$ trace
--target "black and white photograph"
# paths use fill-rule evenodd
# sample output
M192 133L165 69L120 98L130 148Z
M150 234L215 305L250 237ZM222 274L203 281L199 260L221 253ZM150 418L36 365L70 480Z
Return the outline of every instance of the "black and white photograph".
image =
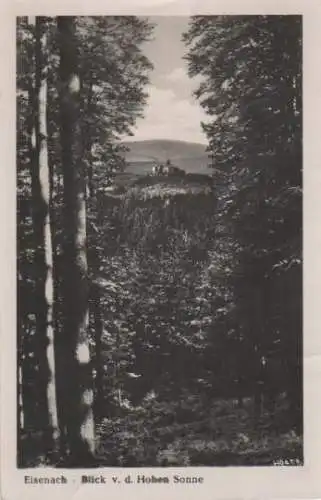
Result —
M16 18L16 189L17 265L16 466L20 469L158 468L152 477L165 477L167 468L181 468L176 483L193 482L187 468L304 466L303 446L303 236L302 15L239 15L195 15L21 16Z

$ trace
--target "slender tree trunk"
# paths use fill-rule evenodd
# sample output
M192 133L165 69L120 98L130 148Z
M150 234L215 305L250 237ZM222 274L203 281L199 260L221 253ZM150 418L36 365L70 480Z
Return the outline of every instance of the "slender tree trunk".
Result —
M64 417L67 431L70 464L76 467L89 466L94 462L95 443L93 409L92 365L91 367L88 333L88 280L86 238L86 214L85 175L81 156L82 152L79 107L80 109L80 80L78 72L77 51L74 18L70 16L58 17L58 28L60 39L61 117L61 139L64 186L64 330L59 341L59 363L62 370L60 387Z
M84 157L86 164L87 189L88 193L88 197L93 198L94 194L93 175L93 170L91 154L92 143L91 130L90 124L87 122L84 126L82 132L83 149L84 153ZM91 113L93 94L93 78L92 74L89 78L87 93L86 104L84 107L84 111L88 117Z
M257 419L261 416L262 406L262 392L261 369L261 361L260 348L258 344L254 343L252 347L253 347L253 355L252 359L254 364L254 368L253 372L254 378L253 383L254 381L254 414Z
M34 74L35 68L35 51L33 51L30 60L31 69L28 84L28 104L29 110L27 122L27 130L28 150L31 180L32 216L34 256L34 266L35 286L33 299L35 304L40 304L41 292L39 284L39 273L42 269L39 265L39 251L42 243L38 208L39 202L39 166L37 162L36 133L36 110L35 87L35 78ZM29 423L33 429L39 431L39 422L38 424L39 415L37 420L33 417L35 408L41 408L40 412L43 420L45 411L43 410L45 399L42 393L39 402L39 398L29 397L25 414L30 413L30 417ZM35 321L35 335L37 341L34 340L36 363L43 356L39 345L42 336L41 323L39 314L36 314ZM35 16L28 16L28 24L35 27ZM38 376L34 383L39 393L38 388L41 383L39 371ZM23 303L23 299L20 299L20 309Z
M95 418L98 423L103 415L104 398L103 389L103 369L102 346L103 320L102 316L101 301L101 293L99 285L94 284L92 288L92 316L94 321L95 339L95 367L96 371L95 384L96 393L95 396Z
M242 409L244 408L243 397L239 395L238 398L238 408Z
M45 21L39 17L31 23L35 25L35 89L30 82L30 104L31 112L29 126L30 151L33 207L33 219L35 250L36 292L37 309L36 314L37 360L39 368L38 393L40 412L38 423L40 429L44 431L44 450L49 457L58 451L58 441L59 437L57 411L55 376L53 313L53 276L52 243L50 219L50 178L48 162L47 133L47 78L48 68L46 63L47 38Z
M22 465L23 458L22 449L22 440L25 427L24 408L25 404L23 396L24 396L23 383L24 385L23 375L23 371L22 367L23 363L23 355L21 347L21 342L18 343L17 376L17 394L18 398L17 411L17 463L18 467ZM21 331L19 328L19 334Z

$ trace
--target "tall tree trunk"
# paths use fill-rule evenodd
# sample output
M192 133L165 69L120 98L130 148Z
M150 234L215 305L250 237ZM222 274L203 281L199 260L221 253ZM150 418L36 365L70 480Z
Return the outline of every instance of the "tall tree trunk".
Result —
M261 417L262 405L262 379L261 381L262 374L261 367L261 350L260 346L258 342L254 340L252 346L253 374L252 372L253 381L252 379L253 384L254 412L255 419Z
M83 150L84 153L83 156L86 163L86 169L87 185L88 197L93 198L94 194L93 175L92 156L91 152L92 146L91 127L88 121L84 125L82 132ZM89 78L88 84L88 88L86 90L86 96L84 108L84 113L89 117L92 111L93 89L93 75L91 74Z
M18 399L17 403L17 463L18 467L22 465L22 440L25 427L24 408L25 404L23 396L24 396L23 383L24 385L23 375L23 371L22 367L23 363L23 355L22 350L21 341L18 336L17 362L17 395ZM21 336L21 330L18 324L18 331Z
M95 368L96 372L95 381L95 402L94 411L96 420L98 423L104 414L103 409L104 404L103 383L103 370L102 347L103 320L102 316L101 301L101 292L98 284L92 284L92 295L91 299L92 309L92 315L94 323L95 337Z
M48 69L46 59L47 44L46 23L43 18L37 17L35 21L35 88L30 84L30 93L31 115L29 124L33 210L33 221L35 246L36 294L37 309L36 315L37 357L39 368L39 380L38 378L40 413L40 426L44 433L45 452L49 457L58 451L58 443L59 437L57 411L55 377L54 340L53 317L53 274L52 243L50 219L50 178L48 162L47 133L47 79Z
M92 281L90 289L90 311L91 319L94 330L95 352L94 358L95 376L94 386L95 392L94 413L96 422L99 422L104 413L103 408L104 404L103 369L102 342L103 329L102 296L102 292L99 283L94 280ZM88 224L88 233L90 237L91 245L90 251L88 253L88 262L93 275L94 279L98 276L99 272L100 253L99 250L98 232L92 224ZM87 200L93 202L92 196Z
M80 78L78 73L77 46L75 35L75 22L73 16L58 17L58 30L60 38L61 118L61 139L64 186L64 330L59 340L59 350L58 355L62 370L62 382L60 386L64 418L66 425L70 464L75 467L90 466L94 460L95 445L93 407L92 371L90 359L88 332L88 279L86 241L86 214L85 175L81 157L82 151L81 145L80 114Z

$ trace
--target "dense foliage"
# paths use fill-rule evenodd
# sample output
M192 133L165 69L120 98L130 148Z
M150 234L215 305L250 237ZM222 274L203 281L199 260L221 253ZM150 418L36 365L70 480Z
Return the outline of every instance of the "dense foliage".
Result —
M234 305L227 318L245 356L257 356L258 378L263 368L267 374L266 385L275 386L287 385L292 405L293 417L299 428L302 424L302 163L302 29L300 16L197 16L191 22L184 39L189 48L187 58L191 76L202 75L203 81L195 93L210 120L203 125L215 163L215 177L225 188L222 193L219 214L223 230L222 239L228 233L233 241L230 258L231 271L226 278L234 298ZM237 358L243 364L242 355Z
M87 199L84 219L87 242L73 260L85 258L89 294L83 317L90 317L76 352L88 341L90 348L89 373L94 389L95 444L96 465L144 466L167 465L223 465L270 464L281 455L302 462L302 129L301 18L294 16L195 16L183 37L190 75L202 78L196 96L209 118L203 126L213 164L208 176L156 177L121 173L126 167L122 137L129 134L146 103L145 87L151 65L140 48L153 30L148 21L140 17L73 17L73 39L63 41L55 18L41 18L36 25L26 18L19 18L17 28L18 57L17 66L18 329L19 465L66 464L69 450L62 418L69 403L57 395L60 443L57 457L49 453L44 438L48 426L44 402L43 367L45 328L38 325L40 284L44 272L38 261L43 242L35 238L37 227L34 173L40 174L39 145L42 139L33 124L40 120L36 71L47 85L46 97L48 164L50 179L49 206L53 264L53 329L61 345L55 348L58 374L68 337L65 283L69 271L66 259L67 224L66 196L75 194L68 187L68 170L64 160L68 147L75 174L80 173L84 181L78 195ZM69 137L63 137L64 95L61 56L68 53L70 40L74 40L74 65L80 80L75 122ZM68 365L63 373L76 377ZM41 40L41 58L35 50ZM83 460L81 466L94 465Z

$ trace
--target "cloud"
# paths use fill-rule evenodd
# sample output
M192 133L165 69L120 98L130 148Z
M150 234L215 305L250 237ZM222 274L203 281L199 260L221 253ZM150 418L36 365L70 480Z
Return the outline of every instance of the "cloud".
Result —
M185 99L180 99L172 89L162 89L153 86L149 88L149 105L146 109L145 114L145 118L138 121L136 131L134 130L135 135L131 140L162 139L168 139L181 140L206 143L205 135L202 132L200 122L206 121L206 117L198 103Z
M188 76L187 67L177 67L165 76L165 80L171 84L171 85L187 87L194 91L202 81L202 77L200 75L192 78Z
M189 77L185 68L181 67L178 67L176 68L168 74L166 76L166 80L171 81L169 82L181 83L187 81L185 80L189 80Z

